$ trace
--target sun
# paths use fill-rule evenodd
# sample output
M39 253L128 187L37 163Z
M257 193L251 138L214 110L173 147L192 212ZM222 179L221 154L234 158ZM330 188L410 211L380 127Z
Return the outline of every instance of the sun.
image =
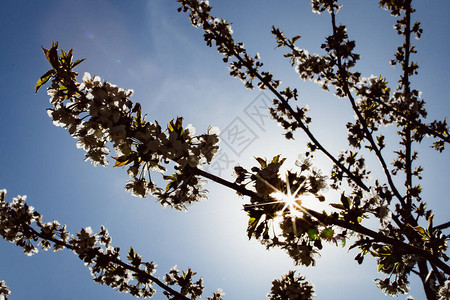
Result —
M288 214L293 218L301 217L305 211L301 204L302 202L300 197L299 192L303 185L303 184L293 193L292 193L289 185L289 181L287 181L287 189L285 193L277 189L270 195L279 203L284 203L284 207L282 208L281 213L286 211L290 213Z
M297 234L295 219L302 219L305 215L310 215L308 208L304 207L303 203L305 199L307 203L313 195L307 192L301 191L304 186L306 181L302 182L298 188L294 191L292 191L287 174L286 176L286 190L284 191L280 190L262 178L260 178L263 182L273 190L270 195L275 201L270 202L253 204L247 206L262 206L276 204L284 204L282 209L278 212L275 218L279 221L276 223L281 223L284 218L290 217L293 225L294 234Z

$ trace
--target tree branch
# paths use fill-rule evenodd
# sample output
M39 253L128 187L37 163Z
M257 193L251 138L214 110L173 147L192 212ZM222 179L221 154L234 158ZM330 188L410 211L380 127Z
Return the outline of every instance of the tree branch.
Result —
M402 82L404 86L404 92L405 102L409 105L410 95L409 67L410 51L410 34L411 36L410 24L411 4L409 0L405 13L406 17L405 32L405 42L404 47L405 53L405 57L404 61L402 65L403 71L403 75ZM410 209L412 204L412 198L409 190L412 186L412 162L411 153L412 149L411 132L410 128L409 123L404 127L405 143L405 155L406 181L405 185L407 190L406 198L407 200L407 204L406 209Z
M401 241L384 235L382 233L376 232L363 226L359 224L354 224L346 222L342 220L332 220L333 224L337 225L344 228L369 236L376 239L381 242L388 244L403 250L404 254L414 254L419 256L429 261L434 264L442 270L447 274L450 274L450 266L444 262L440 260L435 256L428 252L422 249L412 246ZM307 209L308 212L321 222L326 221L324 215L313 210Z
M262 76L250 65L238 54L233 51L235 56L239 61L245 65L247 69L259 79L264 85L268 87L271 92L287 107L289 111L295 119L299 124L300 128L306 133L308 137L317 148L321 151L337 166L350 178L359 186L366 191L369 191L369 188L347 168L342 164L330 153L326 149L316 138L309 129L308 127L293 109L288 102L271 84L266 82Z
M433 136L442 139L445 143L450 143L450 136L446 136L436 131L431 129L425 124L421 123L421 122L414 119L412 119L404 113L395 108L379 99L374 97L373 100L378 104L382 105L397 116L401 117L414 126L419 128L431 136Z
M359 224L355 224L344 221L345 220L334 219L330 221L329 216L310 209L305 208L309 214L322 223L332 223L329 225L336 225L376 239L377 241L397 247L402 250L405 254L415 254L429 261L444 271L445 273L450 274L450 267L435 256L428 252L405 243L401 241L384 235L367 228ZM243 195L256 199L260 198L256 193L240 185L233 183L202 170L198 169L194 169L195 173L210 179L218 183L228 187L238 192Z
M434 227L436 229L440 229L440 230L449 228L450 226L450 221L447 222L442 224Z
M140 269L133 266L127 264L116 257L112 257L98 251L98 249L90 249L95 251L96 256L100 257L106 260L119 265L142 276L157 284L159 286L174 296L181 300L191 300L173 289L167 285L157 278L146 272ZM61 240L55 239L57 238L47 236L40 233L34 229L34 228L27 224L23 224L25 228L29 230L36 236L44 240L48 240L54 243L65 247L73 251L78 248Z
M378 159L384 171L384 172L392 191L397 198L403 205L405 204L402 196L401 196L392 179L392 177L387 167L387 165L382 155L380 150L374 140L373 137L368 128L367 123L357 106L349 87L346 72L342 64L342 58L339 49L335 49L338 60L338 71L343 78L343 89L349 100L351 104L352 108L356 114L360 122L363 126L364 133L372 148L375 152ZM335 17L335 13L333 9L331 15L332 20L333 34L336 34L337 31Z

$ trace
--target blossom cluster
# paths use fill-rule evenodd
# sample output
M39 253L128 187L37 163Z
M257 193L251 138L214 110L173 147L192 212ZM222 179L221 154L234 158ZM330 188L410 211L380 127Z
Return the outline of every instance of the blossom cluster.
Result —
M61 225L58 221L49 222L45 223L41 214L37 212L25 202L27 196L16 196L10 203L5 200L6 190L0 190L0 235L6 240L22 247L26 255L32 255L38 252L38 247L46 251L52 248L57 251L67 248L73 251L89 268L94 281L100 284L106 284L121 292L125 292L140 298L150 298L157 292L153 287L155 283L165 290L164 294L170 299L186 299L190 295L192 300L203 294L202 278L193 283L191 279L196 274L189 269L187 273L183 271L181 276L177 268L173 268L164 277L166 284L162 283L158 278L153 276L157 265L153 262L143 262L141 256L135 252L132 247L128 253L127 262L120 260L120 249L111 245L112 240L106 228L102 226L99 233L95 234L90 227L84 228L74 235L68 232L65 225ZM9 290L4 281L0 281L0 295L9 295ZM170 288L173 284L180 287L181 291L177 292ZM219 300L223 299L216 292L211 299Z
M256 158L259 164L249 171L239 166L235 168L236 178L235 182L241 186L253 185L255 194L251 198L249 203L244 205L244 210L248 213L249 217L247 232L249 238L253 237L257 239L268 248L277 247L285 250L295 263L307 266L315 264L315 258L322 247L321 240L332 241L334 234L333 228L311 217L307 207L302 200L307 196L312 196L320 201L324 201L323 191L327 188L326 179L319 171L314 169L309 158L303 158L296 163L300 168L300 172L287 171L285 180L280 177L280 168L285 160L278 155L271 160Z
M201 296L204 288L203 285L203 279L201 278L195 282L192 282L192 278L196 273L190 269L186 272L182 271L181 273L175 265L164 277L165 283L169 286L177 285L182 287L181 290L181 294L186 296L190 296L192 300L195 299L200 296ZM179 299L176 295L171 295L166 290L164 293L168 299L173 300Z
M54 72L52 86L48 90L52 107L47 111L55 125L66 129L77 140L77 147L85 150L85 157L95 165L108 165L108 157L110 153L109 144L114 150L116 156L110 156L116 161L114 167L128 167L127 171L131 178L126 185L126 190L137 196L144 197L151 195L157 197L164 206L168 205L180 209L185 209L186 205L204 198L206 191L202 187L205 181L199 179L194 170L211 162L218 150L219 137L219 130L215 127L209 126L207 133L195 135L195 128L191 125L183 126L181 117L170 121L165 130L156 122L148 122L142 114L139 102L135 104L129 99L133 94L133 90L126 90L108 82L101 80L99 76L92 77L89 73L84 73L81 83L75 81L75 76L66 76L75 72L61 68ZM164 179L172 179L165 189L156 186L150 175L151 170L164 174ZM166 167L173 162L176 173L168 176ZM48 52L57 54L57 43Z
M311 119L306 116L307 107L291 107L290 99L297 99L297 90L288 88L279 92L280 80L274 80L271 72L259 72L262 65L259 55L249 56L242 43L234 43L231 26L227 21L210 15L211 7L208 1L194 0L178 0L181 4L179 11L188 12L192 25L203 28L206 44L211 47L215 44L224 61L229 64L230 75L244 81L246 88L253 88L253 79L259 80L258 87L262 89L268 88L275 96L271 114L287 131L286 138L292 139L294 130L301 127L311 140L308 146L312 153L318 148L334 162L331 172L331 187L341 191L340 203L330 203L338 212L318 213L305 207L300 196L310 194L322 201L327 179L306 160L299 163L301 173L288 171L285 180L280 178L279 169L284 160L276 156L271 162L257 157L260 167L253 167L250 172L241 167L236 167L237 178L234 184L227 184L252 199L243 208L249 215L247 232L249 237L256 237L268 248L277 246L285 250L297 264L314 265L314 257L322 247L321 241L336 241L358 231L358 237L350 248L358 247L362 251L354 258L361 264L365 255L369 253L376 257L380 271L396 278L376 281L379 288L389 294L405 293L408 289L407 279L417 262L413 255L433 254L436 260L427 255L422 256L427 260L442 263L438 257L446 259L446 236L432 225L433 216L420 200L420 185L412 186L412 176L420 178L421 166L412 171L412 163L417 157L417 153L411 153L411 143L421 141L426 133L439 138L434 147L442 152L445 143L449 141L446 121L423 124L426 113L419 91L410 88L409 76L417 73L417 64L409 60L409 55L416 52L409 41L409 35L414 32L418 38L422 32L417 21L411 28L409 18L412 11L411 1L380 1L380 5L388 7L395 16L403 15L394 27L407 41L397 49L393 63L402 65L403 75L396 90L392 93L383 77L364 79L359 72L351 72L360 56L354 52L355 42L350 40L345 25L336 25L336 14L340 8L336 0L311 0L313 11L317 13L328 11L331 15L332 33L321 46L327 54L320 56L294 46L299 36L289 39L278 29L272 28L279 47L288 47L291 51L286 55L302 79L318 82L325 89L333 86L338 97L347 97L356 115L356 122L347 124L349 145L358 149L364 147L375 153L386 175L387 185L376 180L373 187L368 187L369 175L364 159L358 152L346 150L338 155L332 155L320 144L308 128ZM129 101L133 91L125 90L86 73L81 83L76 82L72 68L80 61L66 65L71 52L61 54L61 59L55 58L57 49L44 50L54 69L48 71L38 82L37 88L53 76L52 88L48 90L53 107L49 113L55 124L65 128L78 140L77 146L86 151L86 159L97 165L107 165L110 152L107 144L112 144L116 154L114 158L116 167L127 167L131 179L126 185L127 191L142 197L153 195L164 205L185 209L186 205L205 197L203 183L199 178L201 164L210 162L217 150L218 132L211 127L205 135L196 136L192 126L183 127L182 118L173 119L164 130L155 122L147 122L142 115L140 105ZM384 148L384 135L374 136L379 126L395 122L400 129L401 145L406 149L395 152L398 156L390 171L380 151ZM106 283L119 271L122 279L113 286L126 291L132 277L140 276L141 258L131 248L128 258L135 269L122 269L116 265L111 269L100 266L97 282ZM175 267L164 278L167 285L181 285L181 295L197 296L203 288L202 281L192 282L193 271L180 273ZM97 240L89 229L83 229L70 245L88 264L99 259L90 249L97 244ZM280 281L274 281L274 299L295 298L303 291L291 272ZM359 225L368 214L373 214L380 222L381 227L377 233ZM406 172L406 195L401 195L391 177L399 171ZM150 170L160 172L168 183L165 189L156 186L150 176ZM59 223L48 223L45 234L51 238L57 233L61 234ZM104 243L102 255L118 257L117 251ZM429 224L426 230L417 224L418 217L425 217ZM166 166L174 163L175 174L167 174ZM48 249L53 244L42 240L40 246ZM346 228L342 233L335 234L335 227ZM394 196L400 201L395 206L390 202ZM222 293L218 292L210 299L220 299ZM178 297L166 289L168 298ZM138 284L148 284L146 276ZM153 272L153 266L147 266L148 274ZM411 204L413 199L417 200L418 207ZM397 251L398 245L408 251ZM347 179L348 186L341 187ZM410 213L417 212L417 218ZM437 281L438 274L431 281ZM250 184L254 190L247 189Z
M271 292L268 296L269 299L278 300L288 299L293 300L312 300L315 296L314 291L314 287L309 281L304 281L305 277L301 275L295 277L295 271L289 271L288 273L283 275L281 280L277 279L273 280Z
M438 300L441 300L450 299L450 279L448 280L446 280L443 285L439 288L438 295L439 296Z
M11 293L4 280L0 281L0 296L3 296L5 300L8 300L8 297L10 294Z
M270 86L276 89L280 84L281 80L275 80L270 72L264 71L259 73L259 70L263 65L260 60L259 54L252 56L248 54L243 43L239 43L235 42L232 36L233 32L231 26L226 20L214 17L210 13L212 8L208 1L192 0L177 0L181 5L178 11L189 12L189 17L193 26L202 28L204 32L204 39L207 45L211 47L215 44L218 52L224 56L223 61L227 63L230 61L229 65L230 75L243 81L246 87L250 89L254 89L253 80L256 78L260 79L257 85L259 89L264 89Z
M336 12L340 10L342 6L337 4L338 0L311 0L312 11L315 13L319 14L325 11L327 11L331 13L332 11L336 11Z
M391 278L387 278L383 280L377 279L375 280L378 288L387 295L392 296L397 296L398 293L407 293L409 290L409 286L407 281L405 280L395 280L391 282L390 279Z

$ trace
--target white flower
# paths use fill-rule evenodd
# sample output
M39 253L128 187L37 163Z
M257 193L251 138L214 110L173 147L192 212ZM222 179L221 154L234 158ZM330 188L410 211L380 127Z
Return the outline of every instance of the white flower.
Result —
M134 94L134 90L133 89L129 89L125 91L125 93L126 97L130 97Z
M86 151L88 151L92 148L96 146L98 142L95 136L91 135L86 135L88 136L80 137L80 138L76 145L77 148L81 148Z
M220 133L220 129L218 127L214 127L210 125L208 128L208 134L211 135L217 135L217 137Z
M48 88L47 91L47 95L53 97L58 93L58 90L50 88Z
M109 82L105 82L104 84L104 88L105 87L107 91L112 92L113 92L117 91L118 87L118 86Z
M90 73L86 72L84 73L82 78L83 82L87 82L91 80L91 76Z
M49 101L52 105L56 105L58 99L57 94L58 96L58 90L50 88L48 89L47 90L47 94L50 96Z
M384 229L385 228L391 223L392 218L392 214L388 206L387 202L384 203L384 204L379 207L379 218L381 223L381 227Z
M2 200L3 201L5 196L7 192L7 190L5 189L1 189L0 192L0 200Z
M64 107L61 107L57 109L52 111L48 109L48 113L53 119L54 126L66 128L72 127L76 123L76 119L72 114L70 110Z
M438 292L439 300L445 300L450 299L450 280L446 280L448 281L445 281L443 286L441 287L440 288Z
M10 291L5 282L5 281L1 280L3 281L0 281L0 295L4 295L6 296L10 295ZM6 299L6 297L3 297L3 299Z
M148 195L149 190L149 186L147 182L145 180L141 179L136 179L135 181L129 180L131 181L128 181L125 187L126 191L130 192L132 195L144 198Z
M187 131L189 136L192 137L195 135L196 129L192 124L188 124L186 128L185 127L185 131Z
M93 100L94 98L93 94L91 93L87 93L86 95L86 99L89 100Z
M99 148L92 149L88 151L89 152L84 155L86 156L85 161L87 160L91 160L91 163L95 166L99 165L100 164L104 166L106 166L108 165L108 161L107 160L106 155L108 152L108 148L104 147L103 148L97 147Z
M101 83L101 79L100 77L96 75L95 77L94 75L93 82L94 86L96 86L100 84Z
M130 177L135 177L137 176L139 172L139 168L136 166L132 166L128 168L127 173L128 173Z

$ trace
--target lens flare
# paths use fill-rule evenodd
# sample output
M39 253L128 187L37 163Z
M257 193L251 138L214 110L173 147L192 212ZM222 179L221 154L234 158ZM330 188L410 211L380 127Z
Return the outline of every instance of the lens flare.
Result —
M282 213L286 211L294 218L297 217L301 217L304 210L301 205L301 200L298 194L298 193L303 185L302 185L293 193L292 194L289 186L289 182L287 182L287 190L288 191L284 192L277 190L270 195L279 202L284 203L284 206L281 211Z
M307 208L303 207L302 202L302 198L308 197L310 193L304 193L300 194L300 191L304 185L305 181L293 192L292 192L289 181L288 176L286 176L286 191L281 191L265 180L263 178L259 177L266 185L273 189L273 193L270 193L271 197L277 201L262 203L246 205L247 206L260 206L276 204L285 203L279 215L277 215L276 219L280 219L280 223L284 216L284 212L287 212L291 219L294 232L295 236L297 233L295 219L302 218L305 214L310 215Z

